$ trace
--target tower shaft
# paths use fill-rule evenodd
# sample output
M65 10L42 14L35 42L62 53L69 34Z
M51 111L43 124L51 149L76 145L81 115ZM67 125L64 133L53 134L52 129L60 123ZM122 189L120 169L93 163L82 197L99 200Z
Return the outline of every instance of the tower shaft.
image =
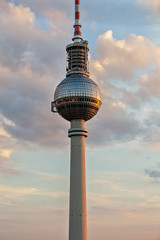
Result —
M78 119L76 120L72 120L71 123L71 127L68 132L68 136L71 138L71 156L70 179L70 204L69 227L69 240L87 240L87 218L86 195L86 180L85 157L85 137L87 137L87 131L85 128L85 121L83 120Z

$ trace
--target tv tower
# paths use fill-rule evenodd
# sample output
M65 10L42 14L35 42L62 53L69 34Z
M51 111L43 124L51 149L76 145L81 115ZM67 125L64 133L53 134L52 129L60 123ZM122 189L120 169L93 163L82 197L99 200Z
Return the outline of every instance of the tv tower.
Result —
M81 37L80 10L80 0L75 0L75 17L74 32L73 43L66 46L67 57L68 65L66 69L66 78L59 83L54 94L54 100L52 103L52 112L57 112L65 119L71 122L70 128L68 131L68 135L71 139L71 148L70 171L70 199L69 222L69 240L87 240L87 219L86 196L86 181L85 158L85 139L87 136L87 130L85 127L85 121L89 120L96 115L101 105L101 98L100 91L97 84L89 77L88 62L88 53L89 49L88 42Z

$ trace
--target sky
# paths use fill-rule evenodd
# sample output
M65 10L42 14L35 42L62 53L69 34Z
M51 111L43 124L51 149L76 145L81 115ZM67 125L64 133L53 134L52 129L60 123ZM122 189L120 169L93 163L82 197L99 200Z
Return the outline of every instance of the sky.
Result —
M90 51L89 55L90 77L100 86L102 97L102 105L100 110L94 118L86 123L88 134L86 141L87 203L88 211L88 239L135 240L160 240L160 111L160 0L85 0L81 0L81 10L82 36L89 41ZM66 60L65 46L72 42L74 18L74 0L0 0L0 165L0 239L5 240L49 240L53 239L60 240L68 239L69 180L70 162L70 140L67 135L70 124L58 115L51 113L50 106L57 84L65 78Z

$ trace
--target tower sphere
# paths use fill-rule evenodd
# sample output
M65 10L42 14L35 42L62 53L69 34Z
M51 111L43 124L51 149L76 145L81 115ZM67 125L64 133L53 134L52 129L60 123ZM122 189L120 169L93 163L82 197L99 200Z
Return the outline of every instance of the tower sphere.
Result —
M99 109L101 104L101 98L100 91L98 86L92 79L81 74L74 74L67 77L62 81L60 83L57 87L55 91L54 98L54 102L57 112L65 119L69 121L70 121L74 119L82 119L86 121L90 119L95 116Z

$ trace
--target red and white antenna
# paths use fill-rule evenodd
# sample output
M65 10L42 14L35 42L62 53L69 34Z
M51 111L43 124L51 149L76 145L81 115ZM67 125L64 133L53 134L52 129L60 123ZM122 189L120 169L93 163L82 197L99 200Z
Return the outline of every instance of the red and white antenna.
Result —
M80 28L81 30L80 17L80 0L75 0L75 21L74 28L75 28L73 40L75 42L80 42L82 40L81 33Z

